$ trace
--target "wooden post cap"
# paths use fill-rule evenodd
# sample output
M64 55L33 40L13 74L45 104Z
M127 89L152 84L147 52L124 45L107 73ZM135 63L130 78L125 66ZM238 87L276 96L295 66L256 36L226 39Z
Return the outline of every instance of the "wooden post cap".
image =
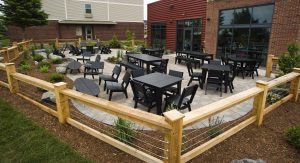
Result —
M257 82L256 80L256 85L258 85L267 86L269 83L265 81L259 80Z
M166 119L172 122L176 121L185 117L184 114L183 114L177 110L173 110L163 113Z
M293 72L300 73L300 68L295 68L294 67Z

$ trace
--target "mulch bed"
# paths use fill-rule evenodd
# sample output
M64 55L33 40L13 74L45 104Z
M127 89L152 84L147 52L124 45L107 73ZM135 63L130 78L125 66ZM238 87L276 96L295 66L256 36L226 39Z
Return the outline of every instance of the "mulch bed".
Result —
M284 131L289 127L300 124L300 114L299 110L300 106L300 102L296 103L289 103L268 114L265 118L263 125L259 127L252 125L246 128L237 134L192 160L191 162L229 162L235 159L241 159L245 158L256 159L262 159L268 162L300 162L300 152L287 144L284 138ZM99 140L69 125L61 125L56 118L42 111L32 104L20 97L10 93L8 89L0 87L1 98L10 103L29 118L36 122L41 126L45 128L53 134L72 146L82 154L87 157L98 162L143 162L127 154L115 148L110 145ZM71 115L77 115L75 119L89 123L103 129L109 130L109 127L92 121L83 116L83 117L78 116L78 111L71 106ZM27 72L28 75L39 78L47 81L49 73L40 73L34 66L31 71ZM32 95L37 97L41 97L42 91L38 90L34 87L27 87L27 91ZM150 136L163 138L156 132L148 132L144 132ZM65 80L71 89L74 83L67 78ZM4 79L5 75L0 71L0 80ZM54 64L49 72L53 72L56 70ZM147 142L151 142L151 140L147 140ZM139 145L138 141L136 144ZM145 139L141 137L140 139Z

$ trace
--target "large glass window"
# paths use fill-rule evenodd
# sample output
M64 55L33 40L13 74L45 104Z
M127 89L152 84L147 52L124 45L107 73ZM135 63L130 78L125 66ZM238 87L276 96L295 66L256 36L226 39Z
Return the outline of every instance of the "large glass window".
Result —
M165 47L166 39L166 25L163 23L152 23L151 26L151 44L153 48L163 48Z
M189 51L200 51L201 49L201 19L190 19L188 20L181 20L177 21L177 42L176 46L178 51L186 50Z
M230 54L239 53L246 53L251 55L255 54L265 60L267 53L270 34L272 23L273 10L274 6L273 4L270 5L266 5L249 7L232 9L228 10L224 10L220 11L219 20L218 46L217 53L217 57L225 56Z

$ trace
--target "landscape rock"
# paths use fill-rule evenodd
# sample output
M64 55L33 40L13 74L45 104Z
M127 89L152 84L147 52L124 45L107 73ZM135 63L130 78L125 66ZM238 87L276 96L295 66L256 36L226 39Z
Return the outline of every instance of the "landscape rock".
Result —
M55 55L52 53L49 55L50 59L62 59L62 57L57 55Z
M247 159L248 158L240 160L234 160L230 162L233 163L265 163L267 162L260 159L257 160Z
M65 73L66 71L66 67L56 67L56 72L59 73Z
M55 94L52 92L48 92L50 91L43 93L41 98L42 102L49 103L56 103L56 101Z
M36 61L34 61L34 64L36 65L40 64Z

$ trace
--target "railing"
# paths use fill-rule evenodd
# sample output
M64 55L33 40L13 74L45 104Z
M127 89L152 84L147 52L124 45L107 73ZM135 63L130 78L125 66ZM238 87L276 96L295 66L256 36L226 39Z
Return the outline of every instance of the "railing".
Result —
M58 118L59 122L63 124L67 123L105 142L146 162L167 162L171 163L178 162L186 162L192 159L228 138L251 124L255 123L260 126L263 121L264 115L268 113L284 103L290 101L297 101L299 92L300 76L300 69L296 69L291 73L276 79L268 82L258 81L255 87L216 102L194 110L185 114L180 113L176 110L165 112L163 117L126 106L84 94L67 88L67 84L62 82L54 84L25 75L16 72L15 64L0 64L0 71L5 71L7 75L7 83L1 81L0 85L9 88L11 92L16 94L31 102L43 110ZM110 125L106 125L96 120L88 121L87 116L82 114L77 110L72 108L75 102L83 106L89 107L94 111L100 111L109 115L118 117L132 122L139 126L144 126L152 130L145 131L134 129L137 135L135 139L136 143L127 143L115 138L112 133L115 129ZM193 128L192 126L197 125L212 117L229 110L245 102L254 104L250 106L251 112L236 120L204 128ZM33 99L33 97L22 92L29 88L28 86L37 87L44 90L54 92L56 99L56 103L53 108ZM266 103L268 91L276 86L289 83L289 90L288 95L276 102L269 105ZM217 127L228 129L204 141L200 140L202 135L215 129ZM26 84L25 90L22 90L22 84ZM70 102L74 103L71 106Z
M30 42L31 44L32 40L27 40L29 41L24 41L17 43L18 42L13 42L13 46L8 48L4 48L3 50L0 50L0 56L4 57L3 58L3 62L6 63L12 62L19 58L23 53L26 48L27 50L30 46Z
M277 67L278 57L273 56L275 55L269 54L267 58L266 73L265 77L266 75L266 77L270 77L272 72L276 69L277 69Z
M33 40L33 43L54 43L56 48L61 48L63 47L62 44L67 43L71 43L75 45L76 47L76 45L80 45L80 43L81 39L60 39L56 38L54 39L47 39L37 40Z

